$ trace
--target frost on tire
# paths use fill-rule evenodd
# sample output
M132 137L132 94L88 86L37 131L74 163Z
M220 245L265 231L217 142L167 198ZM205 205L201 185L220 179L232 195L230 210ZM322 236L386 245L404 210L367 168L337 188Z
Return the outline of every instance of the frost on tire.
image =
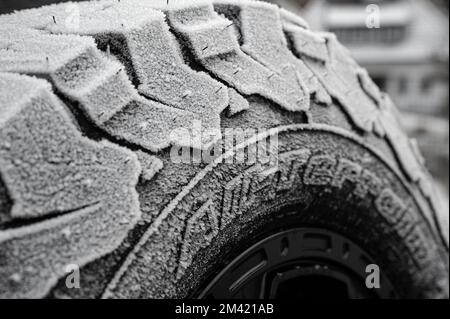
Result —
M297 55L301 57L306 64L325 87L331 96L338 100L356 127L365 132L372 132L378 115L378 106L362 88L359 80L358 73L360 69L353 60L349 57L349 53L337 40L334 35L330 34L317 35L308 30L298 27L291 26L284 29L289 38Z
M206 148L220 136L220 113L231 104L227 88L204 73L195 71L186 65L176 43L165 22L163 13L150 8L115 2L92 3L80 4L80 28L69 27L64 23L66 16L63 6L54 6L21 12L1 18L8 29L0 35L0 44L4 51L2 67L3 71L27 73L50 76L58 90L79 104L96 125L118 138L153 151L158 151L173 144L192 146L173 131L181 127L184 131L192 129L194 121L200 121L204 132L201 147ZM29 57L40 62L39 70L35 69L37 64L30 64ZM23 19L27 19L27 31L20 28ZM68 54L64 47L70 47L74 52ZM136 89L130 80L138 81ZM106 54L97 49L97 45L105 50ZM119 60L111 54L113 52L118 56ZM43 30L54 34L44 34ZM73 72L78 66L82 69Z
M289 111L307 111L310 105L309 93L299 81L288 81L278 72L272 70L259 63L241 50L239 42L234 29L233 22L218 15L215 11L211 2L201 1L196 5L175 7L168 10L167 15L171 25L180 37L186 42L191 53L203 66L215 76L224 81L244 95L260 95L274 102Z
M293 83L298 83L302 90L313 95L318 102L328 105L332 102L330 97L322 85L304 63L299 59L289 50L287 41L283 31L283 22L281 17L287 15L271 4L256 2L241 3L234 1L221 0L214 2L214 9L232 21L234 25L238 26L242 35L242 42L241 49L250 56L273 71L278 73L286 82Z
M94 142L82 136L73 123L64 106L51 91L50 85L45 81L21 75L0 73L0 175L13 204L10 212L0 212L9 215L6 220L15 221L13 226L0 230L0 297L43 297L58 278L65 274L65 267L70 264L81 266L115 249L140 217L137 194L135 190L140 169L136 156L130 151L105 142Z

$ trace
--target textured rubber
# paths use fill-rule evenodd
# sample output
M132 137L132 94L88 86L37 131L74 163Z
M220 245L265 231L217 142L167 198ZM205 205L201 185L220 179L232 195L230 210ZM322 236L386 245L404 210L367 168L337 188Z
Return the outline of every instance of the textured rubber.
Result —
M431 181L415 146L401 130L395 108L389 98L376 87L365 70L359 67L332 34L312 32L302 19L273 5L254 1L164 0L107 0L55 5L0 16L0 297L183 297L206 277L200 271L208 258L197 257L212 249L227 246L227 227L239 231L238 220L250 209L245 200L257 207L280 208L286 192L312 192L310 197L296 197L296 204L317 202L325 194L338 193L342 201L350 200L374 209L374 220L384 230L354 239L387 256L380 257L391 276L401 269L407 274L398 279L398 288L405 296L448 297L448 234L439 219ZM279 134L282 165L267 185L275 185L269 196L255 196L265 182L257 168L237 165L222 166L221 161L233 156L233 152L224 154L208 165L172 163L169 147L192 147L197 150L223 145L224 129L231 128L258 128L261 132L235 147L235 151ZM82 289L70 290L64 284L65 267L70 264L82 266ZM341 231L356 238L358 232L341 218ZM388 256L380 243L395 247L388 239L396 237L397 251ZM359 222L370 228L371 217L359 216ZM226 194L237 186L241 199ZM354 186L346 197L340 192L350 184ZM294 182L297 173L298 169L301 182ZM198 138L186 140L186 133Z

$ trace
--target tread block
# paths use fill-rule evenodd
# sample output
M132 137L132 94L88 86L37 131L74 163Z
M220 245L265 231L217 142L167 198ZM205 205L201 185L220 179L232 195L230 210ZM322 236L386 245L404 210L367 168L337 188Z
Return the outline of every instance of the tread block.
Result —
M139 81L139 92L164 104L200 114L214 112L218 115L228 104L228 97L224 86L203 73L192 70L184 62L176 41L170 32L163 13L154 9L164 9L168 7L166 1L154 1L150 2L134 1L104 1L106 2L80 4L80 28L75 30L63 24L50 24L46 26L46 30L56 33L73 33L91 36L104 46L115 46L118 42L121 47L115 48L130 60ZM170 8L183 8L188 7L180 1L170 1ZM56 20L65 21L61 18Z
M235 90L231 88L228 89L228 93L230 100L230 105L228 111L228 116L230 117L237 114L250 108L249 102L241 95Z
M15 28L6 26L8 27L0 27L0 51L1 65L2 71L27 73L37 73L54 72L68 62L79 56L85 57L84 64L92 64L95 57L89 54L89 49L96 46L93 40L85 37L72 36L66 35L50 35L36 30ZM78 71L80 72L87 72L90 70L85 68ZM84 75L89 77L89 74Z
M287 81L277 73L265 67L240 50L238 40L232 27L231 21L220 17L214 10L213 5L209 4L197 10L186 10L168 10L167 15L172 26L189 44L191 51L206 69L245 95L258 94L278 104L285 109L292 111L308 110L309 106L309 97L296 82L292 83Z
M377 121L379 108L377 104L361 85L359 77L361 70L349 56L347 51L339 44L334 35L328 34L324 34L328 48L330 59L326 64L313 59L304 58L303 60L325 87L329 94L338 100L355 125L361 130L368 132L372 132L376 121ZM302 41L307 41L307 38L303 39L302 33L297 33L297 36L290 39L297 44L293 47L298 48Z
M12 216L24 218L37 217L53 212L66 211L95 202L110 191L114 191L114 185L98 185L108 174L108 165L114 164L114 169L121 170L117 166L120 161L124 163L129 159L115 149L99 147L87 140L83 139L72 123L61 103L52 95L50 87L44 81L11 74L1 74L1 80L2 100L14 95L17 102L6 107L6 101L2 101L0 113L2 119L0 130L2 138L1 146L2 176L15 202L12 211ZM118 164L114 159L108 160L100 152L106 152L110 153L118 158ZM17 101L18 91L31 88L23 98ZM91 180L90 176L98 176L98 180ZM104 163L106 169L101 169L100 163ZM111 175L111 179L120 177ZM61 184L54 183L61 179Z
M136 151L138 152L135 152L141 164L142 171L141 174L141 178L145 181L150 181L163 167L163 162L158 158L154 156L148 154L141 151Z
M229 105L229 101L226 88L206 75L190 70L183 62L181 56L172 55L173 59L167 58L170 47L162 47L155 62L159 66L160 74L155 70L145 73L152 64L144 65L142 74L153 74L149 81L155 87L147 86L142 91L154 93L152 97L163 101L163 103L143 99L130 81L124 67L112 57L108 56L97 49L94 39L85 36L44 34L35 30L28 30L20 41L15 41L14 46L3 49L7 53L1 57L0 71L34 74L51 79L57 89L71 99L77 102L83 110L96 125L115 137L146 148L152 151L157 151L172 144L191 146L190 140L171 138L172 131L180 127L192 131L194 120L200 120L205 132L201 132L203 144L195 147L208 147L221 135L213 136L212 131L217 133L220 126L220 112ZM20 29L9 35L0 37L0 47L10 46L10 38L23 33ZM135 52L134 56L148 57L145 52ZM163 15L159 14L158 24L161 28ZM130 110L140 111L139 115L129 114ZM33 64L25 63L33 55ZM199 81L193 80L197 74ZM133 47L136 48L140 45L135 43ZM134 126L140 118L139 125ZM166 38L160 42L165 44ZM180 92L180 87L186 89ZM162 122L155 122L156 118ZM167 63L171 66L166 68Z
M165 1L148 3L140 1L104 1L100 2L80 3L80 27L75 29L60 21L65 21L67 14L58 6L50 10L42 8L41 17L52 15L58 23L49 23L44 25L39 21L35 21L37 27L55 33L70 33L92 36L104 46L115 46L118 42L120 47L114 48L123 54L130 60L139 82L138 92L161 103L158 109L168 110L172 117L181 114L169 109L174 108L194 113L198 116L187 115L184 120L165 116L170 123L171 119L188 130L193 126L193 122L188 122L188 118L204 121L215 119L211 122L202 124L208 131L213 123L217 124L221 112L230 104L226 87L206 74L191 69L184 62L183 57L165 21L164 14L154 8L168 8ZM104 70L103 81L97 89L93 89L78 99L87 104L97 101L95 107L98 119L96 123L103 126L106 122L117 123L111 116L128 106L136 99L137 93L121 70L122 66L110 62L109 71ZM161 145L168 146L168 140L161 141L161 135L169 136L173 127L167 127L165 132L161 132L162 124L157 127L148 125L145 131L134 130L134 135L122 130L131 125L121 124L119 134L109 127L104 129L122 139L126 135L128 140L154 151L158 151ZM180 1L174 1L169 7L178 9L187 7ZM109 112L104 107L111 104L118 107ZM204 141L215 141L219 136L213 139L205 138ZM115 97L115 103L105 103ZM38 13L34 11L27 14L34 16ZM150 103L149 109L154 109L154 104ZM72 74L73 68L65 67ZM119 118L124 119L122 111ZM218 131L219 126L215 126L214 130ZM145 137L146 141L138 142ZM109 79L104 74L108 73ZM138 104L143 105L141 100Z
M283 8L279 9L282 20L283 25L285 26L292 25L306 29L309 29L309 24L304 19L297 15Z
M214 114L219 115L229 104L226 87L203 72L198 72L187 66L174 38L165 22L165 17L162 13L139 30L135 30L127 36L127 43L133 65L140 82L139 91L146 96L177 108L201 115L206 114Z
M366 93L369 96L373 99L376 104L379 104L382 98L382 94L380 90L370 77L366 69L360 68L357 72L358 80L359 78L360 85Z
M206 60L210 58L214 58L216 56L232 54L237 50L239 50L239 42L231 40L232 32L230 28L230 22L224 19L215 19L205 23L192 25L183 25L182 29L184 34L188 34L193 54L200 60Z
M290 25L285 24L284 29L287 34L292 40L295 49L300 56L304 56L326 63L329 59L329 55L326 40L314 33L301 27Z
M65 265L72 264L83 265L115 249L140 216L137 195L135 188L140 169L136 156L130 151L105 142L93 142L83 137L72 122L64 106L53 94L47 81L16 74L0 73L0 173L13 202L10 215L14 219L29 219L47 217L45 221L38 221L28 226L0 231L0 248L2 264L0 268L0 297L42 297L61 275L65 275Z
M383 134L391 146L407 179L416 184L424 196L429 200L432 205L437 205L433 208L437 213L443 210L437 206L442 201L437 198L432 179L426 169L424 159L419 150L415 141L409 138L404 132L399 120L398 112L390 98L385 94L381 93L380 100L380 111L378 114L378 125L381 129ZM432 215L426 215L426 217L431 223L435 223ZM436 227L442 227L438 225Z
M50 35L31 30L26 32L27 36L15 42L13 46L1 55L0 71L31 74L51 79L57 89L73 100L78 101L85 112L92 120L100 126L133 99L136 93L119 63L107 58L96 48L94 40L90 38L71 35ZM0 45L9 42L0 36ZM31 59L33 64L26 63ZM11 37L17 35L17 33L12 33Z
M232 12L239 12L239 24L243 39L242 50L256 60L267 67L283 76L285 81L293 83L297 82L301 90L307 95L309 93L314 94L319 103L330 104L331 100L324 87L322 86L314 75L301 60L297 59L289 49L283 30L281 16L278 8L270 4L255 2L234 6L228 1L223 0L215 2L215 10L231 19L233 17L226 15Z
M391 144L405 172L410 180L414 182L420 182L424 177L424 167L420 163L422 160L416 151L412 142L407 135L404 134L401 124L393 117L391 109L394 107L390 99L386 97L382 97L381 104L381 109L379 113L380 119L380 123L385 131L386 137Z
M154 151L160 150L168 147L171 145L177 145L198 148L204 148L213 143L220 137L220 133L217 129L220 125L220 117L216 116L206 117L206 114L200 121L197 114L162 105L158 103L149 101L143 98L139 98L129 104L125 107L106 123L106 126L111 133L115 133L123 139L132 143L140 145L145 148ZM201 137L201 145L192 143ZM197 130L196 125L200 127Z

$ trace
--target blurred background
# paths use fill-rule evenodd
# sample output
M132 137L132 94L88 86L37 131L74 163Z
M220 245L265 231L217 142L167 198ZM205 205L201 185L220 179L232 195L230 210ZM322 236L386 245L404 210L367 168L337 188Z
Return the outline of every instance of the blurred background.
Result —
M430 170L435 177L448 217L449 171L449 12L449 0L265 0L282 6L304 17L313 29L334 32L342 43L348 47L358 62L367 69L380 88L390 94L402 113L403 124L410 136L416 138ZM44 0L0 0L0 13L7 13L15 10L40 6L46 4L66 1Z
M426 160L427 165L434 177L445 209L444 213L448 216L449 208L449 0L266 0L280 5L302 16L308 22L312 29L336 33L339 40L350 50L357 61L367 69L379 87L390 95L402 112L403 125L410 136L416 139Z

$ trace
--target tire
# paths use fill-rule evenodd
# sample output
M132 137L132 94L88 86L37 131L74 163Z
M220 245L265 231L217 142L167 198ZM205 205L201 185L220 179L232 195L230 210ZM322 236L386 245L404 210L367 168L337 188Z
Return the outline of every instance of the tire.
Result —
M441 220L431 181L413 141L409 140L400 128L395 106L373 83L365 70L358 66L332 34L312 32L301 18L273 5L251 1L153 1L123 0L54 5L0 16L0 298L178 298L206 296L212 282L220 282L220 273L230 264L245 267L271 258L257 250L268 237L285 244L278 259L295 253L286 238L295 232L314 239L309 245L316 255L333 253L335 262L351 259L349 266L364 286L366 266L376 263L382 274L379 297L422 298L448 298L448 227ZM71 285L79 267L80 287ZM245 263L236 262L244 255Z

